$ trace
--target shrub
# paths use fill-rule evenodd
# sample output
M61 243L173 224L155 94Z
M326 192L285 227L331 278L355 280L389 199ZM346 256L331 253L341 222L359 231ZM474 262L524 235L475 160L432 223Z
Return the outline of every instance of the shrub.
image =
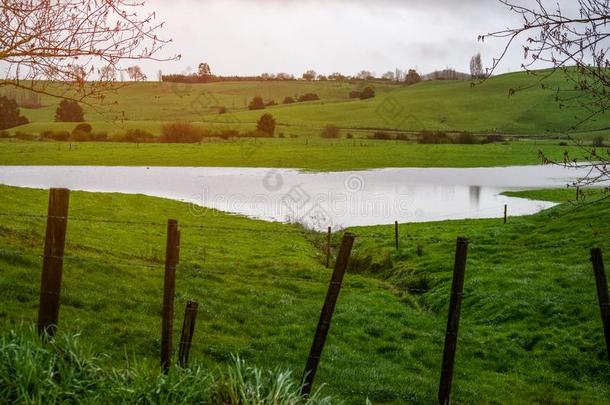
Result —
M56 110L55 115L55 121L60 122L80 122L84 121L84 113L81 106L75 101L63 99Z
M478 142L477 138L471 133L466 131L460 133L455 137L454 142L454 143L461 144L477 144Z
M568 143L564 141L561 141L559 144L559 146L568 146Z
M601 136L596 136L592 141L592 146L595 147L604 147L604 138Z
M205 132L198 128L187 122L173 122L175 123L164 124L161 129L161 134L159 141L163 143L194 143L199 142L203 139Z
M22 140L31 140L35 139L35 136L33 134L21 131L17 131L14 136L14 138Z
M379 140L390 140L392 139L392 135L383 131L378 131L373 134L372 139Z
M70 133L67 131L56 131L46 130L41 133L41 138L45 139L49 139L57 141L67 141L70 137Z
M362 92L358 91L351 91L349 94L349 98L354 99L360 99L362 96Z
M99 142L103 142L108 140L108 136L107 132L100 131L102 132L95 132L90 134L90 139L93 141Z
M428 131L422 131L418 137L418 143L423 144L447 144L452 143L450 137L445 133L441 131L434 132Z
M488 143L486 144L492 143L505 142L505 138L502 135L498 134L488 134L483 141L483 143Z
M249 103L248 108L250 110L258 110L265 109L265 104L261 96L257 96L253 98L253 100Z
M360 94L360 99L365 100L363 99L368 99L376 97L375 96L375 92L373 88L369 87L365 87L362 91L361 96Z
M151 133L141 129L129 129L123 135L113 139L120 142L146 143L154 141L155 136Z
M0 139L3 139L10 138L10 134L9 132L4 130L0 130Z
M224 139L236 138L240 137L240 132L234 129L225 129L216 134L219 138Z
M290 104L295 103L295 99L292 97L288 96L284 98L283 103L284 104Z
M353 139L353 137L352 133L347 133L346 136L347 139Z
M276 126L276 122L272 115L268 114L263 114L259 119L257 123L257 131L265 133L269 136L272 137L274 134Z
M19 108L15 100L11 100L4 96L0 96L0 129L6 129L29 123L28 122L27 118L20 115Z
M298 101L301 102L315 101L320 100L319 96L317 94L313 93L306 93L298 98Z
M271 100L267 102L266 105L267 106L275 106L278 104L273 100Z
M89 134L92 132L92 127L90 124L86 123L79 123L74 129L74 131L80 131L85 132Z
M90 134L86 132L78 130L74 130L70 135L69 140L75 142L83 142L90 141L91 139Z
M401 133L396 135L396 140L404 141L408 141L409 139L408 135L406 134Z
M322 137L331 139L332 138L339 138L340 134L340 131L338 127L334 125L326 125L322 132Z
M226 114L227 112L227 108L223 106L222 106L218 108L218 114Z

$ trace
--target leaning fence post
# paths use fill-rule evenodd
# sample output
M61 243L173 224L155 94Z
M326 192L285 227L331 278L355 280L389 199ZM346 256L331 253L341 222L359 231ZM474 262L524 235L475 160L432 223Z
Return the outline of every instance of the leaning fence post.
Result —
M186 305L179 350L179 363L180 367L185 368L188 366L188 359L195 327L195 323L198 309L198 303L193 301L188 301Z
M465 270L467 257L468 243L468 239L461 237L457 241L455 257L454 271L449 308L442 367L439 388L438 403L442 405L449 404L455 357L457 342L460 313L463 291Z
M608 287L603 260L602 250L599 248L591 249L591 260L593 264L600 309L606 344L608 360L610 363L610 299L608 291Z
M62 274L69 203L69 189L50 189L49 195L45 242L41 280L38 320L38 330L39 334L47 333L54 336L58 323Z
M504 224L507 224L507 215L508 207L506 203L504 206Z
M176 267L179 261L180 233L178 230L178 221L169 219L167 229L166 259L165 264L164 287L162 319L161 359L161 366L163 371L167 373L171 364L172 342L174 307L175 287L175 279Z
M328 268L330 267L330 263L331 243L332 229L329 225L327 232L327 240L326 259L326 268Z
M353 245L356 236L350 233L345 233L343 238L323 307L321 311L320 317L315 335L304 372L303 380L303 384L301 388L301 395L305 396L310 393L325 342L328 333L343 279L346 270Z
M395 242L396 250L399 250L399 226L398 221L395 221Z

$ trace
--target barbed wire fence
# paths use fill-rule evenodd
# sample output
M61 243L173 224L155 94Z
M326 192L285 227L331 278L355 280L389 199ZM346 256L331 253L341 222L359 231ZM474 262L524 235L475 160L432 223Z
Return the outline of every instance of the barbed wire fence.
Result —
M324 240L326 235L311 230L297 228L284 230L230 226L187 224L175 224L178 237L172 242L168 236L165 254L157 247L146 247L139 252L153 252L153 255L116 250L110 251L80 242L77 248L98 257L64 252L67 220L96 225L103 224L134 227L157 227L162 230L169 225L159 222L90 217L68 216L69 190L51 189L48 215L32 212L0 212L0 217L39 221L46 220L45 250L43 254L36 253L34 245L27 249L0 248L0 259L41 266L42 270L40 289L27 288L25 292L34 295L40 293L38 326L41 333L54 334L58 325L60 298L67 303L82 301L90 290L72 289L61 282L63 265L105 270L105 275L115 271L133 271L149 270L164 286L165 301L163 305L140 301L125 294L121 286L116 286L116 292L105 292L130 310L145 311L155 316L163 318L161 363L165 372L172 363L174 322L177 302L178 314L185 307L185 314L181 337L178 341L180 366L187 367L189 350L194 345L200 353L223 357L230 353L246 354L268 350L243 345L223 346L202 343L193 338L198 304L187 294L175 289L176 266L195 271L197 277L219 278L221 283L227 279L275 285L290 283L312 289L321 297L326 290L326 296L304 374L302 393L307 396L312 386L326 340L340 290L359 292L368 286L360 280L343 280L355 240L383 241L401 251L406 244L420 253L420 245L433 245L446 250L455 240L442 234L432 237L409 233L401 233L397 221L393 232L361 233L357 235L344 234L337 255L328 253L337 250L337 244L331 237L327 238L326 261L333 259L336 263L329 284L327 272L296 274L287 274L267 271L249 272L228 271L226 266L205 265L207 254L222 257L227 252L223 247L203 246L195 253L203 256L203 266L198 262L202 259L188 254L180 260L180 231L185 230L242 233L268 237L275 235L289 235ZM499 244L487 236L468 240L459 238L457 244L441 379L439 390L439 403L448 403L451 389L461 302L463 298L463 276L469 244L478 249L497 248ZM610 354L610 302L601 249L595 248L591 253L607 348ZM337 363L377 367L385 373L390 373L403 367L385 359L358 359L341 357L341 350L328 346L325 360L332 364ZM534 243L523 247L529 249L566 249L566 243ZM407 288L403 292L418 294L427 293L429 288ZM205 320L232 321L218 314ZM174 263L168 263L168 256L175 254ZM290 359L285 355L281 362L290 364ZM168 277L173 287L168 288Z

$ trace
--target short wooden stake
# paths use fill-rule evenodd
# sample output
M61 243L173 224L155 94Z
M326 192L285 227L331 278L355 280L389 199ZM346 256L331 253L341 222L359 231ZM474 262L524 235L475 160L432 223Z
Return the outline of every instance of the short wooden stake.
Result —
M49 193L48 209L41 281L38 320L38 334L48 333L51 337L55 334L58 323L64 251L68 218L69 198L70 191L66 189L51 189Z
M171 366L172 344L174 305L176 267L179 261L180 233L178 229L178 222L175 220L169 220L167 230L166 258L165 265L164 288L163 302L162 321L161 354L161 365L163 372L167 372Z
M188 366L188 359L195 328L195 324L198 308L198 303L193 301L188 301L186 305L179 350L179 363L180 367L185 368Z
M396 250L399 250L399 226L398 221L395 221L395 242Z
M335 265L331 280L320 316L315 335L304 372L303 379L303 384L301 388L301 395L306 396L310 393L326 339L329 330L344 276L346 270L353 245L356 236L350 233L346 233L343 237L341 245Z
M508 207L506 203L504 206L504 224L508 223L507 222L507 213Z
M610 299L608 291L608 287L603 260L602 250L598 248L591 250L591 260L593 264L600 309L606 344L608 360L610 364Z
M326 259L326 268L329 268L330 266L331 245L331 242L332 230L330 226L329 225L327 232L327 240Z
M439 386L438 403L442 405L449 404L456 350L462 298L468 246L468 239L460 237L457 241L453 278L446 333L440 382Z

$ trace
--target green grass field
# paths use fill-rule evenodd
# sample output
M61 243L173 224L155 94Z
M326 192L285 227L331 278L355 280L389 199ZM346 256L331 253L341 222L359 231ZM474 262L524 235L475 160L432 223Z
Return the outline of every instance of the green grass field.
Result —
M281 103L284 97L314 92L320 96L320 101L270 107L265 111L276 117L281 129L288 136L318 136L324 125L333 124L343 128L345 132L368 129L404 130L409 131L434 130L536 135L563 134L587 114L582 109L560 109L555 99L555 92L541 89L536 77L522 73L512 73L495 77L473 88L470 81L426 81L408 87L386 83L355 84L332 82L235 82L188 85L152 82L131 84L106 98L104 107L94 109L86 107L86 118L96 130L114 134L135 127L159 133L161 123L179 120L190 121L209 128L253 129L262 111L247 111L247 103L256 95ZM57 99L42 97L43 108L22 111L32 122L17 129L36 133L46 129L72 129L72 124L53 123ZM596 118L579 127L577 133L586 135L597 134L607 135L610 131L610 116L605 115ZM373 86L378 94L373 100L349 100L349 91L360 89L367 85ZM567 86L563 78L557 75L546 81L548 87ZM509 97L509 89L531 86L535 86ZM227 108L227 114L217 114L220 105Z
M151 166L203 166L295 168L326 171L339 170L357 170L388 167L483 167L536 164L541 162L538 152L542 150L546 155L562 162L564 152L568 151L572 157L579 157L583 152L574 146L560 146L558 141L544 141L522 140L504 144L470 145L421 145L398 141L299 139L244 139L238 141L216 142L197 144L170 144L92 143L32 142L10 141L0 142L0 165L102 165Z
M434 403L440 369L455 240L460 234L471 238L453 391L454 403L606 403L610 393L610 366L607 361L588 250L596 245L610 252L608 221L610 202L576 208L568 203L534 216L511 218L506 226L496 219L401 225L400 250L394 250L393 225L351 229L358 236L317 379L317 384L327 384L323 392L347 403L363 403L367 397L374 403ZM197 299L200 309L191 361L208 369L228 362L232 353L239 353L248 363L265 368L290 368L298 376L303 369L330 274L323 266L324 237L293 226L257 221L211 211L201 212L179 202L142 196L73 192L71 198L59 331L63 334L81 333L81 343L105 355L104 367L126 368L137 359L155 364L158 353L166 218L173 217L181 222L181 262L178 270L176 334L180 327L185 300ZM0 187L0 293L3 298L0 321L5 330L30 324L36 319L45 218L34 215L45 215L47 191ZM525 197L565 201L574 195L570 191L528 192ZM341 235L334 234L334 252Z

